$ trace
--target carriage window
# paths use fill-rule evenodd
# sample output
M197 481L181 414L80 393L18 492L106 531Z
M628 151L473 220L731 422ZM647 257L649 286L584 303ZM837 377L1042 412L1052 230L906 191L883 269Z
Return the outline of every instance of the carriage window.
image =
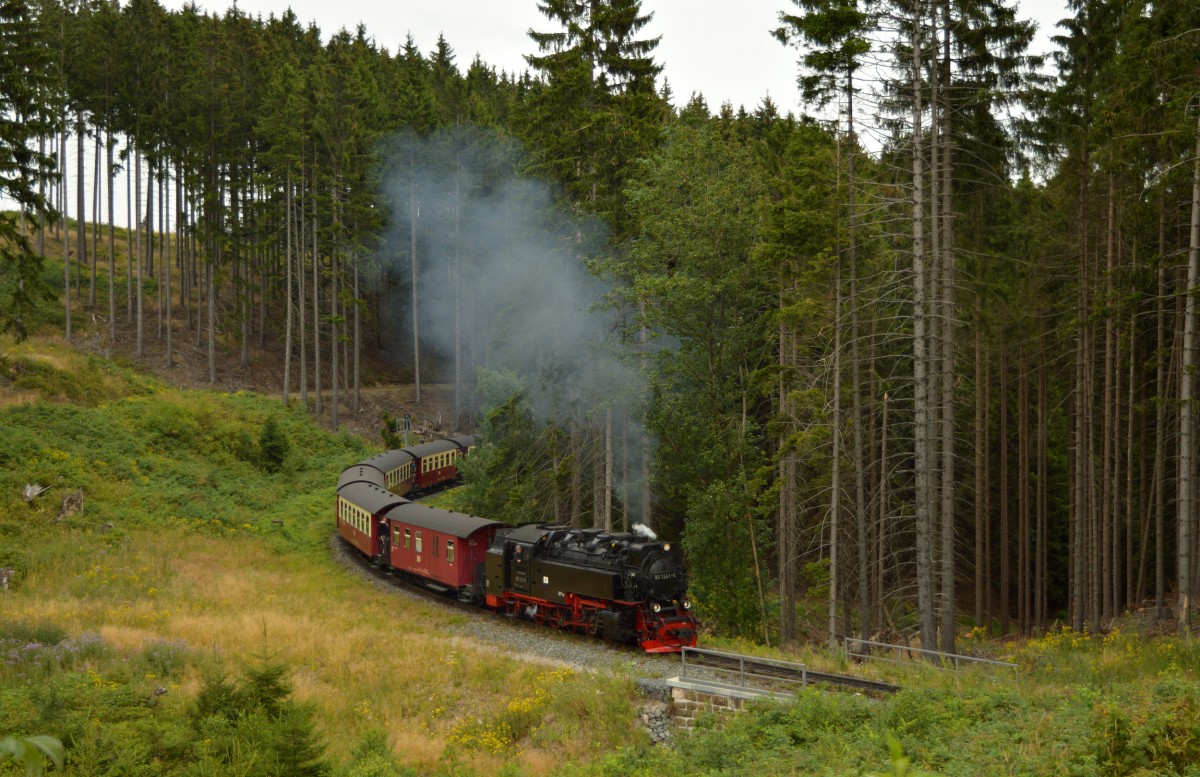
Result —
M400 544L400 538L401 540L400 531L399 527L394 527L393 530L392 542L393 546Z
M411 530L406 528L404 531L404 540L403 547L408 550L411 546Z
M422 532L418 530L415 536L415 550L418 554L422 552Z
M447 540L446 545L446 559L449 564L454 564L455 552L454 542L451 540Z

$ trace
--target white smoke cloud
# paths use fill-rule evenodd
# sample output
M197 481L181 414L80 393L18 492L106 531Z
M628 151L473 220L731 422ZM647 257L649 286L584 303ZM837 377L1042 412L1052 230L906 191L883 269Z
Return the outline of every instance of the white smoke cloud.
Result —
M657 535L653 530L641 523L635 523L632 528L633 532L651 541L657 540Z
M384 240L384 272L393 282L393 292L383 295L380 314L391 351L399 364L411 359L411 216L414 191L417 203L417 247L422 379L452 383L458 313L463 374L469 387L478 368L513 371L523 379L526 397L538 421L595 426L603 423L606 406L627 423L628 460L640 462L641 419L644 396L642 378L629 344L621 345L618 313L601 303L611 287L589 270L586 262L608 250L607 232L601 223L566 211L549 184L513 173L513 146L482 130L460 130L426 139L407 137L395 139L385 171L384 188L391 202L391 230ZM636 510L639 501L633 493L624 494L628 508ZM616 476L638 477L637 466ZM631 491L626 483L617 483L618 493Z

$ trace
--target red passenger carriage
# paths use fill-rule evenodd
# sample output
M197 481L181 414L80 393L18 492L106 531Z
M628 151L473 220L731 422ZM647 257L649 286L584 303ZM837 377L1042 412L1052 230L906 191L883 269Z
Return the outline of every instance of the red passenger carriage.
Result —
M482 579L482 566L487 549L497 529L505 524L461 513L443 510L412 502L393 507L387 514L390 537L390 565L397 570L423 578L426 584L458 591L461 599L480 600L483 592L476 584Z
M457 463L463 454L458 444L452 440L438 440L402 449L413 457L414 476L413 487L417 490L423 490L455 480L458 476Z
M354 481L340 488L337 497L337 526L339 535L371 559L376 559L384 549L381 538L380 522L387 513L398 505L406 504L409 500L400 497L373 483L360 481Z

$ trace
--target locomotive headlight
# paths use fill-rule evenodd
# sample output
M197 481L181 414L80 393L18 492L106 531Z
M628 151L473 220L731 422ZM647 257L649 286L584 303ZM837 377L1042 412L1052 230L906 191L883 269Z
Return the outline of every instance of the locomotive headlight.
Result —
M652 609L655 613L659 613L662 609L661 604L660 604L656 602L652 604Z
M671 547L670 543L664 543L663 546L663 551L665 552L669 552L671 548Z
M691 604L690 600L685 599L682 603L683 608L686 610L690 610L692 605Z

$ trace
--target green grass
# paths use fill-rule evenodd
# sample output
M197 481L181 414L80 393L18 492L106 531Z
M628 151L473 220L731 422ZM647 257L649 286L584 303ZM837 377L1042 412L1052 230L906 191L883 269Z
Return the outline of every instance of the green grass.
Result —
M0 736L54 735L66 744L66 774L256 774L285 756L272 744L311 725L317 743L311 764L326 764L337 774L546 774L582 753L596 755L644 737L634 727L632 684L616 677L567 672L542 696L529 696L556 667L527 663L455 636L462 618L380 590L334 562L329 552L335 479L342 468L375 452L355 437L321 430L304 412L254 394L177 390L122 366L46 342L5 348L0 389L0 563L15 570L8 593L0 595ZM252 684L253 673L282 665L291 691L276 700L290 711L278 716L240 691L231 697L243 706L215 722L198 713L205 690L218 682ZM490 728L509 732L503 749L489 748L479 736ZM21 496L26 483L49 487L29 503ZM0 762L0 775L16 774L16 764ZM263 456L263 439L273 440L272 456ZM64 515L63 500L83 506ZM270 420L280 436L262 435Z
M0 565L16 569L7 594L0 594L0 737L49 734L67 744L65 774L252 774L283 757L278 740L313 735L314 759L339 775L493 774L506 775L892 775L899 764L888 742L898 741L917 775L1200 775L1200 642L1143 635L1135 620L1099 636L1057 630L1034 641L978 644L980 651L1018 663L1018 671L975 668L954 674L921 665L850 667L840 653L816 648L789 655L747 643L723 642L707 646L771 655L896 682L906 690L887 699L807 690L790 704L760 704L729 720L707 719L696 732L657 748L633 725L638 698L628 678L519 661L454 636L460 618L380 591L330 560L333 487L340 469L373 453L356 437L326 433L303 412L254 394L178 391L130 367L36 340L0 353ZM268 419L287 442L282 462L261 452ZM287 669L268 704L253 679L277 665ZM21 490L34 482L49 489L27 504ZM72 494L82 495L81 510L59 514ZM19 774L16 763L0 761L0 775ZM200 703L223 688L217 707ZM453 491L438 500L456 509Z

